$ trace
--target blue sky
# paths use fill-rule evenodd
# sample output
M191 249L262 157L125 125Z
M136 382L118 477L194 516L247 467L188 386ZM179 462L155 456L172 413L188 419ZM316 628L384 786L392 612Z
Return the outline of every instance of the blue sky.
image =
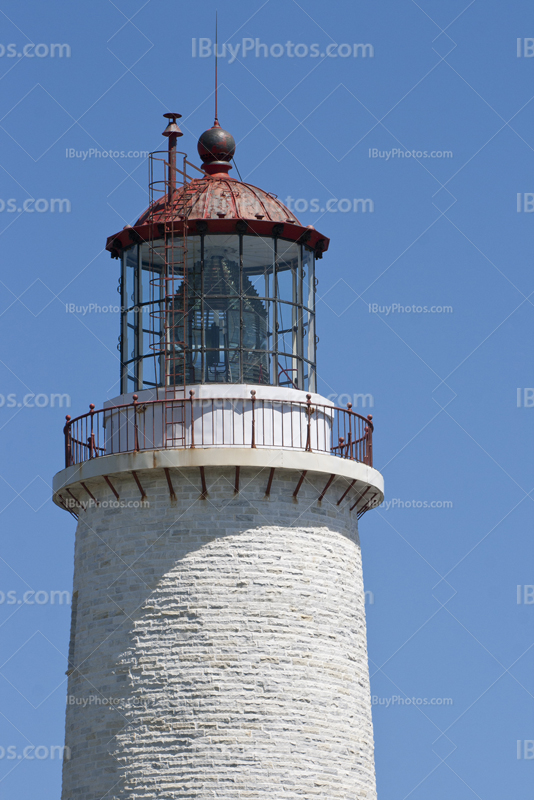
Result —
M59 798L61 765L59 758L10 759L28 746L50 748L63 742L66 661L70 608L49 594L72 589L74 520L50 503L51 478L62 467L64 407L50 396L68 393L73 416L118 394L117 313L68 313L67 306L117 306L118 265L104 250L105 238L135 220L147 205L147 159L119 155L161 148L164 111L182 112L182 144L196 163L196 138L213 122L213 63L200 56L200 39L213 39L215 10L219 10L219 41L232 47L220 61L219 119L237 141L236 162L243 179L291 200L300 219L332 238L329 252L318 265L318 370L322 394L374 404L376 465L386 476L386 504L361 521L371 678L379 800L531 798L534 728L534 604L528 602L534 578L532 533L534 396L532 251L534 210L534 18L528 1L404 0L366 4L352 1L234 0L231 4L156 2L10 2L0 6L0 242L2 246L0 401L1 638L0 798ZM41 602L17 602L30 590ZM442 702L416 706L405 698Z

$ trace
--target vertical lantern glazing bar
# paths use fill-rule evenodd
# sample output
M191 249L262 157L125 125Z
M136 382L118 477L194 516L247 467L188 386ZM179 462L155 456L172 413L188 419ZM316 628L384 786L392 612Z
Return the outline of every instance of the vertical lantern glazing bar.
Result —
M127 328L127 315L126 311L127 305L126 253L124 250L121 259L121 279L120 290L121 306L121 325L120 344L121 366L121 394L128 392L128 368L126 364L127 358L128 343Z
M273 366L273 304L270 299L272 296L270 286L270 280L272 269L272 265L270 269L268 262L263 269L265 269L264 278L264 289L265 305L267 313L267 335L266 346L268 351L268 359L269 373L267 383L272 385L276 385L276 376L272 374ZM272 249L273 255L272 264L274 260L274 246ZM271 240L274 244L275 239Z
M309 362L308 367L308 376L309 374L308 389L311 392L317 392L316 367L316 339L315 316L315 260L313 251L307 249L308 273L308 294L307 303L309 310L308 323L308 350L307 357Z
M201 338L201 383L205 383L207 380L206 369L206 355L205 351L206 347L205 326L205 237L204 233L201 233L201 239L200 258L201 264L200 287L200 316Z
M243 288L244 284L243 277L243 235L239 234L239 310L240 315L239 336L239 384L244 382L243 374L244 375L243 363L244 359L244 354L243 350L244 346L243 337L244 329L243 316L244 307L243 298Z
M137 369L136 370L136 391L143 389L143 366L144 362L143 343L143 313L142 304L143 300L142 281L142 254L140 246L136 246L137 254L137 262L135 278L135 313L137 322L135 334L136 338Z
M299 356L298 318L299 314L298 303L299 258L297 256L297 264L291 264L292 292L291 319L292 331L291 342L292 340L292 353L291 380L296 384L296 388L302 389L303 387L299 379L299 365L300 361ZM300 247L297 248L300 252Z
M273 362L273 385L278 386L279 382L278 349L278 301L279 297L277 272L278 244L279 240L276 236L273 241L274 242L273 265L273 277L272 292L274 301L273 306L272 325L273 323L272 338Z
M298 246L298 261L296 271L297 291L296 306L297 320L296 324L297 364L297 384L299 389L305 390L304 379L303 343L304 339L303 322L303 280L304 274L303 253L304 245Z

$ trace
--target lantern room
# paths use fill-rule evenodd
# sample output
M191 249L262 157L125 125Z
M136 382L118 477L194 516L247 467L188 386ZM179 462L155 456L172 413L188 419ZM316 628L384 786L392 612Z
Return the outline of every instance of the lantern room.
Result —
M312 227L302 225L275 195L229 176L235 149L234 138L217 123L200 137L198 149L202 164L200 168L190 163L186 154L177 152L176 142L181 134L176 121L180 115L167 113L168 151L150 154L150 205L137 222L108 239L107 248L121 263L121 323L120 340L122 394L163 387L176 390L196 384L248 384L277 386L316 392L315 262L328 247L328 240Z

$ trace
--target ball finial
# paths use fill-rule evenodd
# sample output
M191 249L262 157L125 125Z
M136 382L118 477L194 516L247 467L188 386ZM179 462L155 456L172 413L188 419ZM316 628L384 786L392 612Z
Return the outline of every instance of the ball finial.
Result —
M231 168L230 163L234 155L236 147L235 141L232 135L221 127L216 120L215 125L203 133L198 140L198 152L203 163L204 168L207 173L212 175L219 173L227 174Z

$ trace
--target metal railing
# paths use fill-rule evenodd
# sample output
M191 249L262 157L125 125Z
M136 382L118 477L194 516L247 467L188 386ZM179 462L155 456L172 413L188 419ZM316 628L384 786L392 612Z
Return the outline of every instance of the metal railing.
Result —
M325 453L373 466L372 436L373 432L372 414L365 418L353 411L350 403L346 408L312 403L309 393L306 401L260 399L252 389L249 398L226 398L212 399L196 398L192 389L188 398L139 401L137 395L133 395L133 403L113 406L98 410L91 403L89 412L72 419L67 414L65 428L65 466L73 466L105 455L161 449L178 449L216 447L287 448L310 452Z

